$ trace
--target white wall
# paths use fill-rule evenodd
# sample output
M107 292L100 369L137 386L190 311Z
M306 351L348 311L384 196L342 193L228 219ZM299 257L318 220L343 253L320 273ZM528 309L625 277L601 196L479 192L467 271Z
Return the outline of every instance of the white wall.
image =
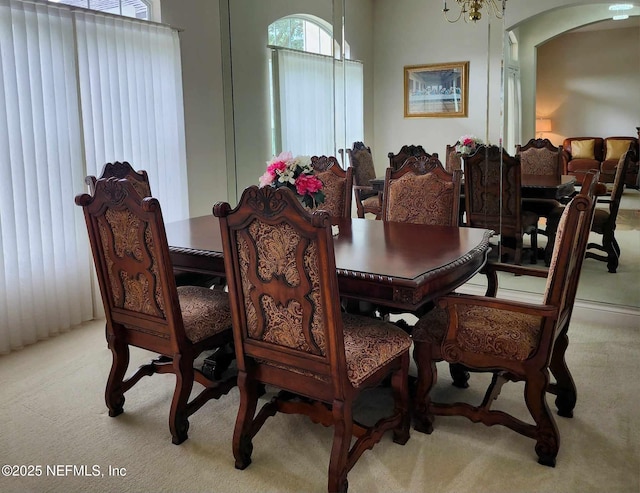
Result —
M552 119L553 132L545 136L558 146L566 136L636 136L635 127L640 126L640 96L640 28L628 28L611 30L570 33L559 36L538 47L537 58L537 83L536 102L537 112Z
M225 139L223 87L220 33L220 19L218 3L210 0L189 0L187 9L184 0L162 0L162 21L184 30L180 34L183 74L183 84L185 115L187 160L190 212L191 216L211 214L213 202L227 199L226 148Z

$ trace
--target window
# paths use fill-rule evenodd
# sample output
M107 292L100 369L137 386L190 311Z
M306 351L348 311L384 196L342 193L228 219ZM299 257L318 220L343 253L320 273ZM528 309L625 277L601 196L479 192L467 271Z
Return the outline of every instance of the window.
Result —
M150 3L145 0L49 0L53 2L66 4L72 6L110 13L127 17L131 17L144 20L151 20Z
M271 63L271 81L273 153L277 154L284 149L302 155L337 155L337 149L346 147L350 142L363 140L363 68L361 62L346 59L341 61L339 45L333 42L331 26L323 20L312 16L297 15L281 18L268 27L268 42L272 50ZM350 47L345 42L345 58L349 57Z

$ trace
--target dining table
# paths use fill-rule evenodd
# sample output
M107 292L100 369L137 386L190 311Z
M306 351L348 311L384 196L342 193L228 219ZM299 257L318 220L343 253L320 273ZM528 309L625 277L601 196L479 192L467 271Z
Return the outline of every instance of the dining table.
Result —
M409 312L417 312L438 297L450 293L476 275L486 263L491 247L489 241L494 231L478 228L437 226L390 222L356 218L337 218L334 222L337 233L333 236L336 267L340 297L349 300L357 300ZM220 226L217 218L213 214L167 223L165 227L174 270L207 273L223 277L225 273Z

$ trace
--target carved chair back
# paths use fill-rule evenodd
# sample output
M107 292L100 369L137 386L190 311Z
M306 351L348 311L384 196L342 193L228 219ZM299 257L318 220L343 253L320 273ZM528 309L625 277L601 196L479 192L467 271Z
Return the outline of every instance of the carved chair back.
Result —
M318 208L327 211L331 217L351 217L351 211L353 180L353 169L350 167L345 170L341 167L337 159L333 156L312 156L311 162L315 175L322 181L325 200L323 204L319 204Z
M403 145L396 155L392 152L388 152L389 165L392 169L396 170L400 169L406 160L410 157L421 157L423 156L430 157L433 155L431 154L427 153L421 145ZM434 156L438 157L436 152Z
M562 147L556 147L547 139L530 139L524 146L516 145L516 155L520 156L522 174L549 175L560 177L562 173Z
M114 177L120 179L126 179L130 181L138 193L143 197L151 197L151 192L148 175L145 170L135 171L132 166L127 161L122 162L106 163L99 178L90 175L85 178L85 183L88 185L90 194L94 194L97 179L105 179Z
M388 221L438 225L458 226L461 183L461 170L455 170L452 174L445 171L442 164L436 156L409 157L400 169L396 170L388 168L386 172L385 185L383 196L383 220Z

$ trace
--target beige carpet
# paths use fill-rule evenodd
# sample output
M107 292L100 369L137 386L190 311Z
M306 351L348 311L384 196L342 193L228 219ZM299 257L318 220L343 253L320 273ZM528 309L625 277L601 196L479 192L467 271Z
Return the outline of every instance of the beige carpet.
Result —
M332 431L302 417L278 416L269 419L254 441L253 464L244 471L235 470L230 443L238 404L237 389L221 400L208 403L191 418L190 438L180 446L172 445L168 427L168 412L174 381L172 375L158 375L144 379L128 393L123 416L109 418L102 396L111 359L103 335L103 323L99 321L0 358L1 397L0 402L0 447L3 465L42 465L41 477L0 477L1 492L325 492ZM533 441L502 427L490 428L458 418L438 418L432 436L413 432L405 447L393 443L389 435L363 455L349 475L350 492L457 492L489 493L540 492L640 492L640 415L638 409L640 390L640 332L635 328L598 325L574 318L568 360L580 392L574 419L556 417L562 440L556 468L537 465ZM451 387L446 367L442 367L436 397L458 392L481 398L479 385L473 386L484 376L472 375L472 387L464 392ZM46 465L98 467L103 477L75 475L71 469L65 477L48 475ZM369 393L359 411L369 417L390 401L384 390ZM507 410L521 409L521 385L505 386L499 401ZM134 367L147 359L146 352L136 351L131 358ZM127 469L124 477L109 477L109 467Z

